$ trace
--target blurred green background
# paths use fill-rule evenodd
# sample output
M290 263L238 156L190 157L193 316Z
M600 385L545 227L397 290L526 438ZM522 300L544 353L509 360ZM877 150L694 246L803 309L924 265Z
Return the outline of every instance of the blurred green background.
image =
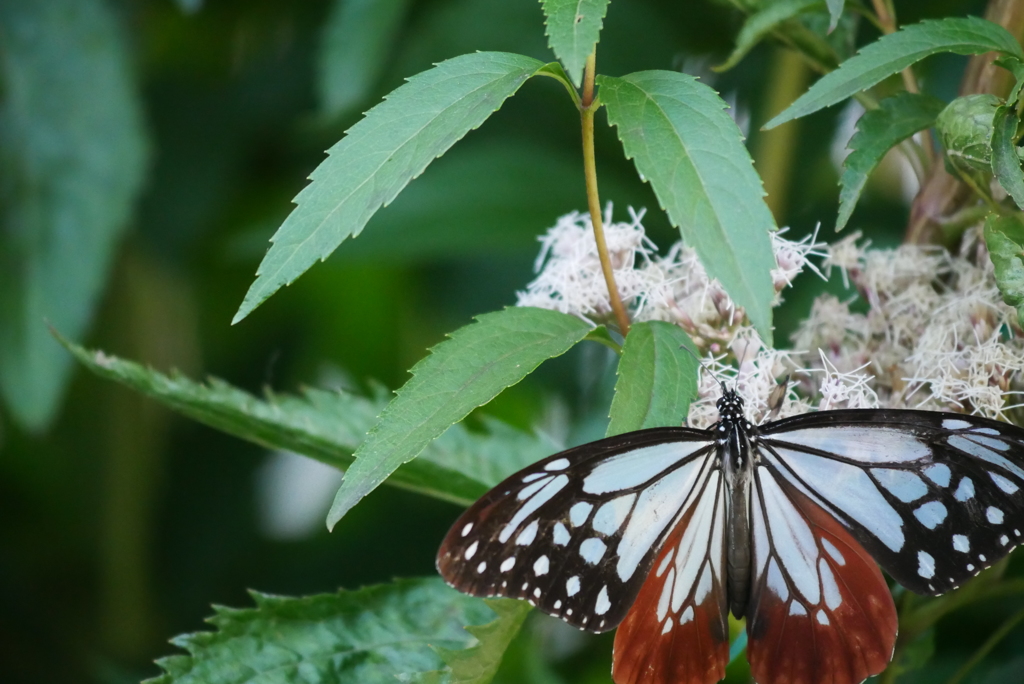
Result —
M167 638L203 628L210 604L251 605L245 589L300 595L431 573L435 551L457 508L385 486L362 503L329 535L322 522L337 479L298 457L273 453L180 418L129 391L89 376L49 337L46 321L77 341L165 370L176 368L197 379L212 374L253 393L296 390L304 385L371 391L379 383L395 389L427 348L475 315L508 305L531 278L538 236L562 214L585 207L578 114L556 82L536 78L375 217L364 232L235 327L229 325L273 233L325 150L367 109L406 78L445 58L477 50L504 50L551 60L537 0L137 0L0 0L0 519L0 682L131 682L158 673L151 660L174 651ZM763 136L756 129L797 95L812 76L774 44L761 45L733 71L715 74L742 22L742 13L713 0L632 0L611 3L599 48L598 71L616 76L640 69L679 69L701 75L735 105L779 222L799 238L820 223L830 237L837 205L835 156L847 140L838 107ZM571 443L601 434L614 367L597 345L584 345L500 396L486 411L524 429L543 425ZM551 625L537 618L510 650L503 681L609 682L610 637L546 638ZM648 234L665 250L675 236L607 126L597 132L601 196L624 218L627 206L648 207ZM851 223L880 246L901 241L910 195L894 165L874 178ZM949 673L1011 608L980 606L940 625L937 663ZM901 22L984 11L983 1L903 0L897 4ZM824 283L803 276L777 314L777 340L783 343ZM927 90L946 99L954 96L965 59L945 56L927 62L922 72ZM1024 648L1024 630L1017 628L992 656L1001 667ZM521 656L545 641L551 669ZM859 44L878 37L870 27L861 27Z

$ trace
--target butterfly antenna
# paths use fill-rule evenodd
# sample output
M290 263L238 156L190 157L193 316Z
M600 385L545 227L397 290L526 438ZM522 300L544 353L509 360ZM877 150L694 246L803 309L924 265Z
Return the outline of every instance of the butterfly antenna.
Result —
M680 345L680 349L687 351L696 361L720 387L723 393L724 394L728 392L724 385L711 370L709 367L704 364L696 353L686 345Z

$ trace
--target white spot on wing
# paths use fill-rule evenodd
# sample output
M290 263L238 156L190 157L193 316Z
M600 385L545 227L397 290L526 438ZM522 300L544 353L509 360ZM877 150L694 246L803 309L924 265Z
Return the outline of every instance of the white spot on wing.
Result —
M839 589L834 575L826 560L823 558L819 560L819 572L821 580L825 603L829 609L834 611L842 602L842 596Z
M1015 494L1019 489L1019 487L1011 481L1004 477L994 472L989 472L990 477L1000 490L1008 494Z
M712 578L710 565L705 563L704 568L694 594L694 603L698 605L702 604L704 600L709 593L712 587Z
M675 570L671 569L668 573L662 588L656 610L658 621L662 621L667 613L675 578Z
M477 566L477 572L480 573L484 572L486 570L487 564L484 560Z
M544 469L548 471L559 471L564 469L569 466L569 461L565 458L559 458L545 465Z
M516 496L517 500L524 500L535 494L553 479L553 476L545 475L541 478L520 490Z
M556 545L563 546L567 544L570 539L570 535L566 527L561 522L557 522L553 527L553 540Z
M836 454L855 461L865 463L905 462L918 460L929 456L931 452L930 448L910 433L896 429L854 426L844 427L829 426L821 428L811 428L770 435L773 439Z
M907 503L915 501L928 493L927 484L917 475L909 471L879 468L873 468L871 472L882 486L900 501Z
M537 520L534 520L519 534L515 541L516 545L526 546L530 544L535 540L539 525Z
M610 607L610 603L607 591L607 586L603 586L597 597L595 607L595 613L598 615L604 615Z
M580 591L580 581L578 576L573 576L568 579L566 583L566 592L569 597L573 596Z
M499 567L502 572L506 572L514 567L515 563L515 557L513 556L505 559Z
M700 459L672 472L641 492L616 550L619 558L616 567L619 578L624 582L630 578L655 541L672 521L694 485L694 480L698 474Z
M557 494L570 481L567 475L560 475L548 481L540 480L536 483L547 482L538 492L523 504L499 535L499 542L505 543L523 521L541 506Z
M949 430L959 430L966 429L971 427L971 423L957 419L945 419L942 423L942 428Z
M671 631L674 625L673 617L669 617L665 622L661 633L662 635L666 634Z
M536 472L528 474L522 478L522 483L528 483L543 477L549 476L543 472Z
M475 554L477 550L479 545L479 541L474 541L466 550L463 557L467 560L470 560Z
M533 567L535 575L540 576L547 574L549 570L549 558L545 555L541 555L534 563Z
M925 579L931 579L935 573L934 557L924 551L919 551L917 555L919 563L918 574Z
M932 501L923 504L914 511L915 516L927 529L934 529L946 519L948 513L945 506L939 501Z
M924 473L927 478L940 487L948 487L951 477L951 472L949 467L945 464L938 463L925 468Z
M694 616L694 611L692 606L687 606L686 610L682 614L679 619L679 624L682 625L687 623L693 620Z
M964 553L968 553L970 549L969 537L959 534L954 534L952 538L954 550Z
M632 450L612 457L598 465L583 481L583 491L594 494L601 494L640 486L656 477L665 470L704 446L708 442L670 442Z
M993 506L989 506L986 510L986 518L990 524L1002 524L1004 517L1003 511Z
M474 523L470 522L463 527L461 532L461 536L463 537L467 536L473 527Z
M904 545L903 521L885 499L866 472L855 466L814 456L779 448L779 452L785 462L813 489L826 495L834 505L865 528L893 551L900 551ZM890 450L897 453L901 445L877 445L883 451ZM842 429L835 432L846 436L850 431ZM866 433L889 432L882 430L865 430ZM868 446L876 445L877 439L872 439ZM835 486L838 481L842 486Z
M806 616L807 612L806 609L800 601L794 600L790 605L789 615L800 616Z
M579 547L580 556L588 563L595 566L602 558L607 547L601 539L595 537L586 539Z
M960 502L965 502L973 498L975 491L973 481L968 477L963 477L954 493L954 498Z
M789 598L789 592L788 587L775 559L773 557L770 561L766 580L768 587L777 595L783 603Z
M828 539L822 538L821 541L822 545L826 552L830 556L841 566L845 566L846 561L842 554Z
M573 505L570 510L570 521L572 525L578 527L585 523L593 507L592 503L580 501Z
M613 535L625 521L636 498L636 494L629 494L607 502L598 509L593 518L592 525L595 530L606 535Z
M819 609L816 613L816 619L818 623L824 626L829 626L830 622L827 616L824 611Z
M995 464L1012 473L1021 479L1024 479L1024 469L1018 466L1001 455L990 449L986 448L973 440L959 435L955 435L947 438L947 443L951 446L985 461ZM1004 446L1008 446L1004 443L1000 442Z
M671 562L674 555L674 548L665 555L658 567L656 573L656 577L661 577Z

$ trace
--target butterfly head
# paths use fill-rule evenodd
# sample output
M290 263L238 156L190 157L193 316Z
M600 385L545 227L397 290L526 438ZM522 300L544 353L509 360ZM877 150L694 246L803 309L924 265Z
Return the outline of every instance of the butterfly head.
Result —
M738 423L744 420L744 414L743 401L735 390L730 389L725 391L723 395L716 403L721 422L726 423Z

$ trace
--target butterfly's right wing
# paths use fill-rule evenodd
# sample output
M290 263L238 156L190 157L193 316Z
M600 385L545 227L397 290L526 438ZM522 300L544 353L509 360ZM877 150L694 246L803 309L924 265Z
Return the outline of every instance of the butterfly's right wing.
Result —
M507 478L468 509L451 528L438 552L437 567L444 579L456 589L476 596L502 596L526 599L544 611L588 631L601 632L612 629L625 617L663 544L700 481L707 478L709 464L716 460L711 436L705 431L680 428L656 428L620 435L577 447L547 458Z

